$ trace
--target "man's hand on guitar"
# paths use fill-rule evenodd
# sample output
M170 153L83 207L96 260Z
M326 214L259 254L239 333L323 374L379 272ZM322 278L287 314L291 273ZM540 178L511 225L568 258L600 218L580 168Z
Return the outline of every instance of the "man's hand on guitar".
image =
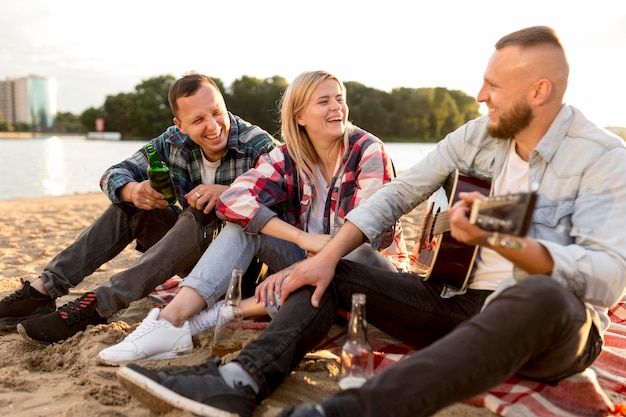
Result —
M487 197L477 192L471 192L469 193L461 192L458 194L459 200L449 209L450 232L451 236L458 241L470 245L485 245L492 233L483 230L474 224L470 223L469 216L473 202L476 200L483 200Z

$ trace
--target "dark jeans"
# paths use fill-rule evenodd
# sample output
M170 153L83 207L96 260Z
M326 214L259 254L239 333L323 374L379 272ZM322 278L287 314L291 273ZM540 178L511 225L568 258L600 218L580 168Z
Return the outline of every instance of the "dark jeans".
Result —
M441 286L420 280L412 274L399 274L342 260L338 265L335 278L324 295L318 309L310 306L312 288L305 287L291 294L267 329L245 347L235 359L253 376L260 386L259 400L269 396L310 350L322 341L333 323L337 308L349 309L352 292L366 293L366 314L369 322L392 336L420 348L418 352L378 374L359 389L342 391L322 403L327 416L428 416L446 406L484 392L515 374L529 378L553 382L583 370L590 365L600 352L601 340L583 304L570 292L547 276L532 276L503 292L481 312L484 300L491 292L470 290L465 295L444 299L439 297Z
M129 307L130 302L146 297L152 290L175 274L185 276L195 264L213 239L220 223L213 212L207 215L193 208L188 208L179 215L177 210L170 208L154 210L141 210L130 204L112 204L69 246L51 260L40 275L46 288L54 299L67 293L70 287L76 286L103 264L114 258L135 239L138 247L146 252L129 268L110 277L108 282L94 290L97 295L97 311L105 317L109 317L123 308Z

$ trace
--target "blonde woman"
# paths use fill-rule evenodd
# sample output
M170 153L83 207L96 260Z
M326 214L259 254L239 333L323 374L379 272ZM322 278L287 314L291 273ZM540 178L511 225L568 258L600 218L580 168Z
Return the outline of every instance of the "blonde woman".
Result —
M122 342L100 352L99 361L112 365L144 359L166 358L179 354L178 347L188 345L192 335L214 325L215 308L211 309L226 290L233 267L245 269L255 255L273 270L282 272L267 278L256 290L255 297L244 302L246 316L255 315L269 307L276 307L275 297L265 296L278 292L282 279L289 273L283 269L321 250L343 223L345 215L395 176L392 162L379 139L349 122L345 86L333 75L324 71L302 73L286 89L281 102L281 132L285 144L262 156L256 166L239 177L221 196L216 206L217 215L228 222L190 274L183 280L178 295L162 310L153 310L137 329ZM391 270L402 269L407 255L399 221L386 235L383 242L364 243L345 257L350 260Z

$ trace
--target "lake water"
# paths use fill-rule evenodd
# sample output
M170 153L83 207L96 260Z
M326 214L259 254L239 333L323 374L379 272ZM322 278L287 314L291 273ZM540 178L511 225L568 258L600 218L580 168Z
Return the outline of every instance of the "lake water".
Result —
M0 139L1 152L3 161L0 165L0 200L5 200L26 197L53 196L100 191L99 182L101 176L108 167L126 158L143 146L146 142L130 141L101 141L87 140L82 137L70 137L55 136L47 138L25 139ZM416 143L386 143L386 147L394 162L397 172L408 169L434 147L434 144Z

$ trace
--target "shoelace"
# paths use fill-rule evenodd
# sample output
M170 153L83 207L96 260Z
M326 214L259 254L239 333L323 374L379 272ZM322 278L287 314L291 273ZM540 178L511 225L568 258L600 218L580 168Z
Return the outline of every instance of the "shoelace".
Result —
M79 322L88 318L88 314L85 308L90 305L95 299L95 294L93 295L88 294L82 298L76 301L72 301L66 304L59 308L57 312L58 312L62 319L66 320L70 324Z
M219 309L223 303L223 301L219 301L209 308L205 309L193 316L189 320L190 324L195 327L197 332L203 332L209 328L216 325L218 312Z
M220 376L218 369L220 362L220 358L215 358L208 361L208 362L183 368L173 369L167 369L167 373L169 377L180 375L201 375L199 376L208 375Z
M20 279L22 286L22 288L10 294L2 299L2 302L9 303L13 303L25 298L29 295L29 291L27 291L26 284L22 279Z
M143 320L139 326L130 334L123 340L131 342L146 334L151 330L157 327L162 327L167 326L163 323L160 323L156 320Z
M25 298L28 295L24 289L20 289L10 294L4 298L3 297L2 302L9 303L13 303Z

